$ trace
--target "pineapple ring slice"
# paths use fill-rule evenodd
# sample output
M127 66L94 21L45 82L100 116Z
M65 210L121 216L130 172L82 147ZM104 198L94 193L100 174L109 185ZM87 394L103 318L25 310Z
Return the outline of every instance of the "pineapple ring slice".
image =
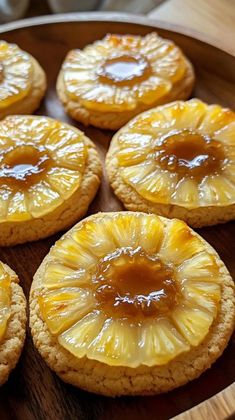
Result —
M82 132L73 127L50 118L38 116L9 116L0 123L0 204L0 245L6 245L13 244L35 239L45 236L62 228L77 220L85 212L97 189L100 181L101 167L94 145ZM94 162L91 170L91 160ZM86 198L82 197L86 194Z
M131 121L114 136L107 157L107 169L111 184L118 196L128 209L133 210L143 209L172 217L179 217L193 226L200 226L233 219L235 214L235 113L218 105L208 105L197 99L193 99L186 102L176 102L152 109L138 116Z
M0 119L10 114L19 113L31 113L38 107L41 100L44 95L46 87L46 78L43 70L35 59L28 53L20 49L17 45L8 43L4 41L0 41Z
M11 371L15 366L20 356L24 344L26 328L26 300L22 288L18 285L19 280L17 276L7 265L0 262L0 385L2 385L7 379Z
M101 213L87 218L64 235L53 247L35 276L31 290L31 323L40 318L49 335L78 360L85 357L105 364L109 366L137 368L141 366L164 366L182 354L186 357L192 350L205 342L217 321L224 292L225 268L212 248L182 221L176 219L172 220L143 213L121 212L119 213ZM33 331L35 342L38 343L38 332L36 327ZM234 283L229 276L229 288ZM234 307L230 310L234 313Z
M191 65L181 51L173 42L160 38L155 32L144 37L131 35L106 35L104 39L87 46L82 50L73 50L69 52L65 60L58 78L57 89L58 94L69 114L76 119L86 124L90 123L101 128L110 128L117 129L135 115L155 105L179 98L187 98L190 94L195 79Z

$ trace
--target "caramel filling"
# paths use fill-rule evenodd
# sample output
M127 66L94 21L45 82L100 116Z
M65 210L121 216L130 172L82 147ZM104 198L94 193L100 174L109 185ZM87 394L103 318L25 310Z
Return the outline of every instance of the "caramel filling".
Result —
M172 311L172 307L178 302L178 292L174 277L173 269L169 266L163 264L159 258L150 256L139 248L133 250L129 248L122 248L116 250L113 254L106 256L99 266L94 278L98 285L95 292L98 304L109 316L142 318L146 316L154 316Z
M187 176L203 177L218 172L221 168L224 161L225 157L221 143L218 142L208 136L204 136L195 132L192 132L188 130L183 130L178 132L167 134L158 145L156 149L156 158L162 168L177 173L182 176L189 175Z
M31 145L21 145L13 148L10 148L2 154L1 158L0 169L0 184L5 184L13 186L17 189L17 188L28 187L34 184L42 179L44 173L48 168L50 164L50 157L46 153L44 147L38 147Z
M120 86L131 86L142 81L147 79L151 73L151 68L149 63L144 57L137 55L133 56L128 54L108 59L104 63L100 68L97 73L101 82L106 83L113 83Z

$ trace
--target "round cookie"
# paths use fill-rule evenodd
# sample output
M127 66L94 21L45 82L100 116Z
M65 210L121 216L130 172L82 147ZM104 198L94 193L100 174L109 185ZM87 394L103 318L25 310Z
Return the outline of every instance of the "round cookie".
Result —
M26 300L22 288L18 285L19 280L16 274L6 265L0 262L0 307L1 311L0 328L0 385L6 382L10 373L15 367L21 354L24 343L26 331Z
M81 50L73 50L69 52L60 71L57 82L57 93L64 106L66 111L70 116L86 125L91 124L100 128L109 129L118 129L137 114L157 105L179 99L187 99L192 91L195 78L193 69L191 64L176 45L171 41L161 38L154 32L143 37L131 35L107 35L103 40L97 41Z
M233 331L235 313L234 284L226 268L213 248L183 222L144 213L121 212L117 213L102 213L91 216L77 224L58 241L45 258L34 277L30 294L30 326L35 346L46 362L63 380L88 391L112 396L125 395L148 395L168 391L198 377L204 371L222 354Z
M0 123L0 139L1 143L0 158L0 246L13 245L46 237L73 224L85 214L99 187L102 173L102 167L94 144L79 129L47 117L37 116L9 116Z
M110 183L115 193L128 210L150 212L173 218L179 218L194 227L198 227L225 222L235 218L235 144L234 140L235 132L235 112L217 105L208 105L197 99L193 99L186 102L178 101L152 109L136 117L114 135L106 159L106 167Z
M4 41L0 41L0 119L2 119L8 115L17 114L31 114L38 108L46 90L46 76L44 71L35 58L28 53L22 50L16 44L9 44Z

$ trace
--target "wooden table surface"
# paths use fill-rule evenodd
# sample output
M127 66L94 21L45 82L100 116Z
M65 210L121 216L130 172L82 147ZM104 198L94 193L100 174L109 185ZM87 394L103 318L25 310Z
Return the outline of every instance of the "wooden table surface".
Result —
M148 13L149 17L156 19L160 22L164 22L176 24L188 29L188 33L195 34L195 31L198 32L200 38L200 33L208 39L209 37L214 45L219 46L223 49L232 54L235 55L235 0L166 0Z
M158 20L160 22L176 24L180 25L183 32L185 28L195 36L195 32L198 32L198 38L202 34L208 40L208 35L211 40L211 43L235 55L235 0L97 0L96 10L105 11L118 11L143 14ZM33 16L44 15L51 13L47 0L31 0L30 6L25 17Z
M195 37L195 32L198 32L198 37L205 36L206 40L211 39L211 43L235 55L235 0L97 0L96 10L105 11L118 11L132 13L137 13L146 15L161 22L167 23L178 24L184 32L185 29ZM30 5L27 11L26 17L45 15L51 13L47 0L31 0Z

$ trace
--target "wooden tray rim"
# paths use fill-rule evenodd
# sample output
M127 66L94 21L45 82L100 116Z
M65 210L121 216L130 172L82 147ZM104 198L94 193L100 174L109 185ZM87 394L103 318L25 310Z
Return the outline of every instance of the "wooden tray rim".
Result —
M0 25L0 34L11 31L28 27L59 23L64 23L83 22L87 21L92 22L98 21L131 23L132 24L150 26L169 31L173 33L179 33L193 39L225 52L234 58L235 56L229 49L229 45L226 49L219 41L214 39L214 38L194 29L188 28L178 24L174 24L151 18L137 14L114 12L76 12L74 13L64 13L53 15L48 15L22 19Z
M60 23L87 22L120 22L148 26L169 31L173 33L179 33L189 38L195 39L200 42L208 45L212 47L223 51L232 57L235 57L235 54L231 54L228 46L228 49L223 47L211 37L193 29L187 28L181 25L164 22L160 20L150 18L136 14L109 12L79 12L77 13L67 13L52 15L48 15L23 19L13 22L3 24L0 28L0 34L29 27ZM232 397L235 395L235 382L225 388L225 389L188 410L179 414L171 419L184 420L199 420L199 414L201 419L205 419L212 414L214 419L219 405L224 416L223 419L232 416L235 412L235 398ZM222 420L222 416L217 419Z

